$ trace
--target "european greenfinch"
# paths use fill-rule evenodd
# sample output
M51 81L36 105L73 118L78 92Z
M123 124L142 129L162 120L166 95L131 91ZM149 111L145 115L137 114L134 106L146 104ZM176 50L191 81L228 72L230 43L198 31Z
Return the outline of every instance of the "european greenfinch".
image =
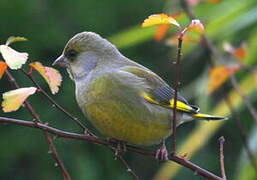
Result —
M115 46L108 41L97 34L92 32L82 32L71 38L66 45L61 56L53 63L67 68L70 78L75 82L76 90L76 99L80 108L89 121L104 135L110 138L136 145L153 145L159 143L171 134L171 118L173 117L174 91L165 81L156 74L147 68L123 56ZM177 103L177 126L183 123L194 119L213 120L220 120L225 118L199 113L199 108L188 103L186 99L178 94Z

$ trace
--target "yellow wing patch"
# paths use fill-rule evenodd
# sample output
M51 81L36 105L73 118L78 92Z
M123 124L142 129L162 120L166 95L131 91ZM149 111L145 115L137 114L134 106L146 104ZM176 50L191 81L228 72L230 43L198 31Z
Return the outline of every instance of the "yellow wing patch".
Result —
M177 104L176 105L177 109L182 111L189 112L195 112L195 109L194 109L190 106L181 101L177 100ZM169 107L174 108L174 99L172 99L171 98Z
M157 104L163 106L171 108L174 108L174 99L171 99L169 104L167 104L161 103L157 101L148 94L144 92L142 92L141 95L144 99L151 103ZM195 109L194 109L188 105L181 101L177 100L177 104L176 108L181 111L187 112L191 113L189 112L195 113Z

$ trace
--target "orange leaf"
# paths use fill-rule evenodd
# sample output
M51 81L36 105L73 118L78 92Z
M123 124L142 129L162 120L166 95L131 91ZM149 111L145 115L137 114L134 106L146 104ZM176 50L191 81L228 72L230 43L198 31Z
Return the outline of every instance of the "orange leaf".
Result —
M188 31L196 32L202 34L204 33L204 27L202 23L201 24L200 20L196 19L194 20L192 20L191 23L187 28Z
M1 79L3 75L7 68L7 64L5 62L1 61L0 62L0 79Z
M227 79L236 72L239 68L239 66L238 65L230 66L220 65L222 66L217 66L213 68L209 71L209 78L208 89L208 93L211 94L213 92L226 82Z
M247 54L247 48L245 43L243 43L239 46L241 47L236 48L231 45L231 44L227 42L226 41L223 45L224 50L226 51L233 56L235 56L233 57L240 60L244 60L246 58Z
M9 91L4 93L3 95L3 99L2 106L4 112L10 112L18 110L20 107L28 97L36 92L37 88L33 87L28 87L30 88L21 88L14 90Z
M177 26L180 27L179 23L172 17L167 15L168 14L153 14L155 15L151 15L146 19L145 19L142 25L142 27L146 27L154 25L165 24L172 24Z
M33 62L35 63L30 63L31 68L32 67L39 72L41 76L45 79L49 86L52 93L53 94L57 93L59 90L59 86L61 85L62 77L59 72L55 69L51 67L47 67L42 65L40 62Z
M246 44L243 43L239 48L236 48L233 55L234 55L234 57L240 60L244 60L246 58L247 52Z
M170 26L170 24L160 24L162 25L158 25L155 35L155 40L158 41L162 40L168 31L168 30Z

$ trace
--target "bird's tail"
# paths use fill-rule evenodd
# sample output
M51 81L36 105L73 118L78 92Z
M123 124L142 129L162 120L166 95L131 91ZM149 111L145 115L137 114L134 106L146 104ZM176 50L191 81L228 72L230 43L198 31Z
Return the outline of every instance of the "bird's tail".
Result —
M206 120L227 120L227 118L226 117L216 116L206 114L200 113L195 113L197 114L194 114L191 116L197 119Z

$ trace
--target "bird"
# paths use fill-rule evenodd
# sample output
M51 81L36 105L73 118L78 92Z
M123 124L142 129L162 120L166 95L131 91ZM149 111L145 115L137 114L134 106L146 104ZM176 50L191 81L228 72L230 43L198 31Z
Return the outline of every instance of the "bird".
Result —
M143 146L150 146L162 143L161 147L156 151L156 158L161 158L167 161L168 155L164 140L172 134L172 128L171 119L173 118L174 98L174 89L170 86L158 75L149 69L131 60L120 53L116 46L96 33L85 31L74 35L66 44L61 55L54 61L53 65L58 65L67 69L69 75L75 84L75 91L77 103L87 119L91 122L100 133L109 138L134 145ZM223 120L227 118L216 116L200 113L200 108L194 105L190 105L184 97L178 94L177 99L176 112L176 127L184 123L195 119L206 120Z

